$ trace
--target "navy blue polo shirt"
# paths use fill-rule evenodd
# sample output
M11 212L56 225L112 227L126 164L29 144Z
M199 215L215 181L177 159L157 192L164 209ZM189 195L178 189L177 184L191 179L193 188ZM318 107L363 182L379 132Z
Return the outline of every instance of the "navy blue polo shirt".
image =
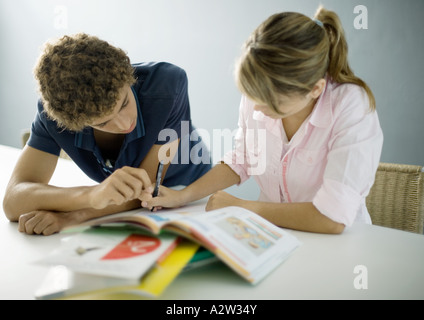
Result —
M154 144L164 144L178 137L180 141L178 153L169 167L163 182L164 186L188 185L203 175L211 168L209 150L197 135L191 121L188 93L188 83L185 71L174 65L162 62L158 63L151 62L134 65L135 76L137 80L132 89L137 105L138 114L136 127L132 132L126 135L118 157L113 165L103 158L99 148L96 144L92 128L88 127L79 133L59 128L56 123L45 115L41 99L38 103L38 110L31 128L31 134L28 145L36 149L53 154L58 156L62 148L85 174L97 182L101 182L117 169L125 166L138 167Z

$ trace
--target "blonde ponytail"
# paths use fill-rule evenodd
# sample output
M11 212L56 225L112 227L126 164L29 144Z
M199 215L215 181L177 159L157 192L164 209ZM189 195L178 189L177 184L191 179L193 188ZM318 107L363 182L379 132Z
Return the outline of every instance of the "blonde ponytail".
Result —
M351 69L348 62L348 47L342 25L340 20L336 13L325 9L320 5L313 19L319 20L322 24L328 36L330 44L329 53L329 59L328 74L336 83L353 83L363 88L366 92L368 96L371 110L375 110L376 106L374 95L366 83L355 75Z
M337 83L352 83L361 86L367 92L371 110L375 110L375 99L367 84L354 75L348 64L348 48L340 20L335 13L320 7L315 16L316 22L303 14L292 12L285 12L273 15L266 20L256 29L245 43L243 52L236 66L236 81L240 90L250 98L256 102L268 105L278 112L278 95L306 94L311 91L316 83L327 74Z

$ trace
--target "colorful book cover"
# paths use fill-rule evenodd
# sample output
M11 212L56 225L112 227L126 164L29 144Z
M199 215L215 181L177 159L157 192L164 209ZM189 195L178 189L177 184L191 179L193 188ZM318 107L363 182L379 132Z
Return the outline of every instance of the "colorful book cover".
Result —
M181 239L176 247L167 255L162 259L158 260L154 266L136 283L130 280L75 273L68 269L62 266L53 267L38 290L35 295L37 299L128 299L133 297L142 298L152 298L160 296L164 290L168 287L192 258L198 249L199 245L188 240Z

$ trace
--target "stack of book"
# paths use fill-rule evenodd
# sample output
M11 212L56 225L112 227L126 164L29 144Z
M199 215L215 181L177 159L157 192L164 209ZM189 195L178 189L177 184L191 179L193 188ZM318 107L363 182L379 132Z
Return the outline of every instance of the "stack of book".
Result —
M37 263L51 267L48 274L35 294L36 299L80 298L121 293L128 293L150 298L158 297L180 273L216 261L224 263L249 282L255 285L286 259L301 243L288 232L274 225L253 212L237 207L228 207L222 209L206 212L198 212L183 208L170 210L162 210L155 213L142 209L123 212L87 221L83 224L69 228L70 236L64 239L59 247Z

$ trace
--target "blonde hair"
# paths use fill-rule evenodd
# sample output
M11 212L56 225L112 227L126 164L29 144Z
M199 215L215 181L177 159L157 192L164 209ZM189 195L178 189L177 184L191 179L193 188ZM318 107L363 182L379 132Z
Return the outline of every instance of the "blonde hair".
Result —
M365 90L369 98L370 109L375 111L375 100L372 92L365 82L353 74L348 62L348 48L341 22L336 13L319 7L315 15L314 20L302 14L293 12L285 12L273 15L261 24L251 35L244 45L243 52L236 66L236 81L240 90L251 99L269 106L278 112L278 94L290 96L309 93L320 79L328 75L334 82L356 84Z
M119 98L119 93L126 84L131 85L135 82L134 71L129 59L125 52L94 36L81 33L70 36L65 36L50 43L46 43L43 51L34 69L34 74L38 83L44 110L49 117L57 122L59 127L75 131L81 131L93 121L112 113Z

